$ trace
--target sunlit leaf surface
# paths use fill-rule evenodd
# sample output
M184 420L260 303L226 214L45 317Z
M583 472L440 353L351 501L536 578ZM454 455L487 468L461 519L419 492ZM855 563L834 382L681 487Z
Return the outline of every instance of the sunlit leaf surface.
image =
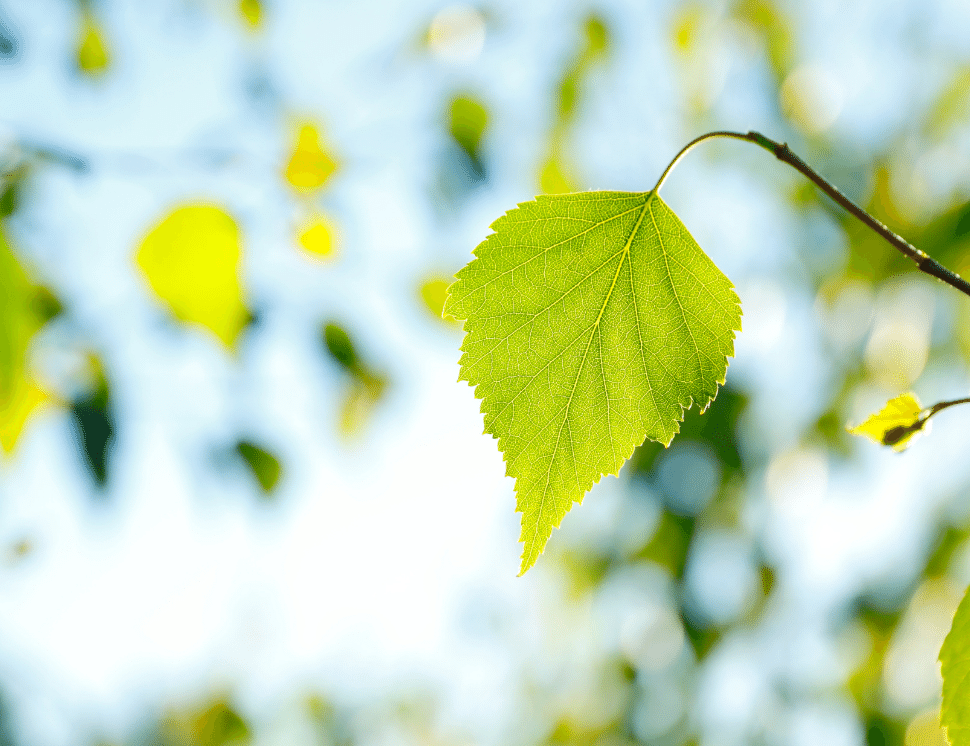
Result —
M553 530L568 511L605 474L615 474L645 437L669 444L685 411L694 403L705 409L723 382L736 331L740 329L740 304L730 282L701 250L682 223L655 193L594 192L542 197L520 205L492 224L494 232L475 251L476 258L457 274L444 311L466 322L460 378L474 386L485 416L485 430L497 438L510 475L516 479L517 507L522 514L523 572L533 565Z
M927 421L919 419L923 408L916 396L908 392L889 401L881 411L868 417L862 424L849 429L849 433L868 437L877 443L893 447L899 453L907 448L916 434L924 430Z
M241 257L240 232L236 223L227 213L217 207L200 205L183 207L173 212L147 235L137 253L137 261L152 288L178 319L207 327L228 347L233 347L249 316L243 297L239 276L239 265Z

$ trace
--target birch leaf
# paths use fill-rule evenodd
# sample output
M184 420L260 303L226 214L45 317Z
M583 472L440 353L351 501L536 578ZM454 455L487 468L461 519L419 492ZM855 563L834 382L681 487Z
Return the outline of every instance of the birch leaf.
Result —
M465 322L460 377L474 387L481 404L486 432L497 438L517 494L517 510L522 513L522 574L532 566L566 513L604 475L615 474L646 437L669 445L686 410L694 404L706 409L725 379L728 357L733 355L735 333L740 329L741 306L731 283L706 256L674 213L655 193L590 192L539 197L508 212L491 226L494 231L475 251L475 258L456 275L443 311Z

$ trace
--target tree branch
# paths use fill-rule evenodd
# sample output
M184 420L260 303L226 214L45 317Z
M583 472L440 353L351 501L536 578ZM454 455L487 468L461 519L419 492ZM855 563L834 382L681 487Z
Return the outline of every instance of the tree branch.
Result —
M686 145L669 164L654 187L654 192L658 191L676 163L694 147L705 140L716 138L728 138L744 140L754 143L771 153L778 159L797 170L848 212L878 234L898 250L916 263L918 269L946 283L970 297L970 283L937 262L920 250L913 246L843 194L837 187L828 181L796 155L785 143L778 143L757 132L742 133L727 131L717 131L702 135Z

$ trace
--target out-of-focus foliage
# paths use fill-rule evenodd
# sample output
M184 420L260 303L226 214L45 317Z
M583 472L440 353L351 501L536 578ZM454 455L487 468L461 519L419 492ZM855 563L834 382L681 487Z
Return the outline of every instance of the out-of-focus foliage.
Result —
M318 259L333 260L337 252L336 228L330 219L321 214L317 214L299 233L298 240L307 253Z
M218 207L206 205L191 205L178 208L166 217L146 236L137 252L137 261L151 287L178 320L205 326L228 347L233 348L250 315L244 302L239 273L242 249L240 231L234 219Z
M244 746L251 743L251 730L245 721L227 701L219 700L208 704L201 704L198 709L174 711L163 716L157 724L151 728L144 742L153 746Z
M16 59L19 54L19 41L13 31L7 20L2 8L0 8L0 62L7 62Z
M348 332L340 325L332 321L323 324L321 337L325 349L331 358L347 376L348 382L341 404L338 424L342 434L349 437L358 434L362 429L377 403L383 398L390 382L389 376L382 371L374 369L359 353Z
M77 397L70 406L76 438L80 447L80 451L97 485L102 488L106 486L109 474L108 469L109 454L115 434L115 416L108 383L100 363L96 360L92 360L91 380L86 391Z
M258 28L261 24L263 20L263 10L261 0L239 0L238 6L240 14L247 23L254 29Z
M46 397L35 382L28 368L28 350L33 336L59 307L51 293L31 282L0 228L0 446L8 453L12 451L28 417Z
M104 32L90 8L85 7L81 14L80 26L78 34L78 43L76 55L78 69L83 73L92 77L100 77L108 71L111 63L111 57Z
M424 278L419 282L418 293L425 308L436 318L452 324L456 323L456 319L449 314L444 313L444 307L447 296L447 289L454 281L454 277L447 277L441 274L435 273Z
M574 173L574 168L568 161L568 141L570 130L576 119L585 81L595 65L604 60L610 52L610 31L604 19L592 13L582 22L583 40L579 52L567 67L558 85L555 104L555 118L551 136L549 152L540 170L539 178L541 191L549 194L564 193L577 191L579 187L578 177Z
M481 152L482 140L488 125L488 112L484 104L468 94L456 96L452 99L448 109L448 117L449 133L461 150L471 171L476 179L484 178L485 168Z
M771 0L738 0L734 8L734 16L745 24L764 40L765 48L771 69L779 81L784 81L794 65L796 51L791 23L781 6Z
M615 474L645 436L669 445L687 408L705 409L723 382L742 312L732 285L703 252L680 221L656 193L591 192L575 195L541 197L511 210L492 224L493 233L476 250L474 260L457 273L444 309L456 318L465 320L460 379L468 381L482 402L486 431L498 439L510 475L516 479L517 510L522 513L522 574L534 564L551 534L571 507L605 474Z
M943 681L943 700L940 720L946 729L948 740L955 746L963 746L970 742L970 593L964 597L957 610L951 628L940 651L939 659L941 664Z
M272 453L261 446L249 440L241 440L235 444L235 451L243 460L251 471L264 495L270 495L275 489L282 475L282 466L280 460Z
M924 426L928 422L920 418L923 408L916 396L912 392L907 392L887 402L886 406L877 413L872 415L859 425L849 429L852 434L868 437L877 443L893 447L895 451L900 452L906 449L917 434L924 431Z
M314 192L326 184L338 168L336 157L322 147L320 133L317 127L311 124L304 124L299 129L296 144L284 172L285 179L298 191L304 193Z

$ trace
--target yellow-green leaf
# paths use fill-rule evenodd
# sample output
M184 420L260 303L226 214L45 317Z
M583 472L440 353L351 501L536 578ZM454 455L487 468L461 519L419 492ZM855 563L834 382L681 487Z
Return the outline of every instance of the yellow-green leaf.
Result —
M465 321L460 378L469 382L482 402L486 432L496 437L505 458L507 474L515 478L518 510L522 513L522 573L530 568L567 512L605 474L615 474L646 437L669 445L688 407L706 408L723 382L742 312L732 285L703 252L680 221L656 193L592 192L539 197L507 213L491 225L494 232L475 251L475 259L457 273L443 311Z
M942 695L941 722L945 729L948 739L953 746L970 746L970 590L961 602L955 614L951 629L944 641L939 656L943 681Z
M169 307L176 318L208 328L228 347L232 348L249 317L244 301L239 275L241 255L241 241L239 228L233 218L220 208L206 205L193 205L176 209L146 236L137 253L137 262L153 290Z
M859 425L848 429L850 433L868 437L877 443L893 447L899 453L908 447L914 437L928 425L928 420L920 418L924 409L914 394L907 392L889 401L881 411L872 415Z

